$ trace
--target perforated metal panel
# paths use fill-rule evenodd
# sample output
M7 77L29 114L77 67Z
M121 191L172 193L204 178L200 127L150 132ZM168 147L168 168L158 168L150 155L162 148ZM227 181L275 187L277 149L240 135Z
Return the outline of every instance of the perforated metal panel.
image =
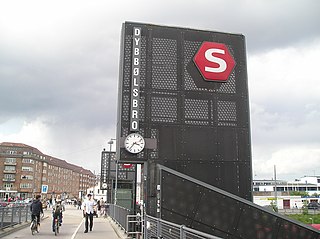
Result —
M138 133L147 138L155 139L157 143L157 148L147 148L138 154L130 154L117 143L117 158L123 162L148 162L149 173L148 178L153 178L153 167L158 163L178 170L200 180L228 191L248 200L252 200L251 183L251 156L247 77L245 47L244 36L240 35L190 29L125 22L123 26L121 49L117 138L125 138L130 132L130 106L132 63L133 31L134 26L141 28L141 45L139 121L140 125ZM236 64L227 82L223 83L204 81L193 61L195 55L203 41L217 42L225 44L235 60ZM148 201L154 201L156 185L148 181Z
M116 178L116 153L114 152L110 152L103 150L101 156L101 169L100 184L101 190L106 190L106 188L102 186L104 185L102 184L107 184L110 189L112 180ZM119 180L124 180L132 182L135 181L135 167L125 168L120 162L118 165L118 173L117 175Z
M221 190L217 188L201 182L166 167L159 166L159 179L158 184L162 185L159 192L160 196L160 217L165 220L184 225L191 228L217 236L230 239L251 239L255 238L268 239L319 239L320 235L317 230L268 210L234 195ZM176 238L170 236L167 238Z

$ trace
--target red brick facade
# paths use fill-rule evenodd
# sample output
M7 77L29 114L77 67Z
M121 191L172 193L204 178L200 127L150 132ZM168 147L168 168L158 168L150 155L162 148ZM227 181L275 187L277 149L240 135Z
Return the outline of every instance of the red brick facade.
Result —
M95 175L91 171L64 161L42 153L36 148L20 143L9 143L5 142L0 144L0 198L11 197L29 198L41 193L42 185L47 185L48 187L47 195L42 195L49 198L58 195L70 197L78 197L80 192L86 192L87 189L94 186L96 181Z

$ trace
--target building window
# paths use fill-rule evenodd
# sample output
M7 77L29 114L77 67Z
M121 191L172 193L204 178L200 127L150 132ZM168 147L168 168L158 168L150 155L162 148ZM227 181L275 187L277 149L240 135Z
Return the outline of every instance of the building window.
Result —
M6 158L5 161L5 163L16 163L16 158Z
M7 166L7 164L4 168L4 171L15 171L16 169L16 167L14 166Z
M33 176L31 175L21 175L21 179L33 180Z
M34 160L33 159L25 158L23 160L22 158L22 163L25 163L34 164Z
M4 179L10 181L14 181L15 179L15 174L4 174Z
M13 184L11 183L4 183L3 186L5 188L13 188Z
M28 183L21 183L20 186L20 188L32 188L32 184Z
M28 171L33 172L33 168L31 167L27 167L23 166L22 169L22 171Z

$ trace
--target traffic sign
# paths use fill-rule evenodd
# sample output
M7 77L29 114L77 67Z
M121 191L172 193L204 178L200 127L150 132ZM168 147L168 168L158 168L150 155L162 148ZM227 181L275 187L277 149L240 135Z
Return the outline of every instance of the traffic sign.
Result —
M203 42L193 59L198 69L203 77L207 81L213 81L226 82L228 79L235 65L235 62L226 45L220 43L212 42Z
M48 185L42 185L41 189L41 193L47 193L48 191Z

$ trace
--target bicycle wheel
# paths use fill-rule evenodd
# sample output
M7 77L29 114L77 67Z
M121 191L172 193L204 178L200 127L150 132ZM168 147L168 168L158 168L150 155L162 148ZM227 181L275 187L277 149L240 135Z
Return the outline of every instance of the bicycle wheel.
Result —
M55 220L54 227L55 230L54 231L56 237L58 233L58 222L56 218Z
M36 230L36 223L34 220L31 222L31 226L30 227L32 235L34 235L34 234Z

